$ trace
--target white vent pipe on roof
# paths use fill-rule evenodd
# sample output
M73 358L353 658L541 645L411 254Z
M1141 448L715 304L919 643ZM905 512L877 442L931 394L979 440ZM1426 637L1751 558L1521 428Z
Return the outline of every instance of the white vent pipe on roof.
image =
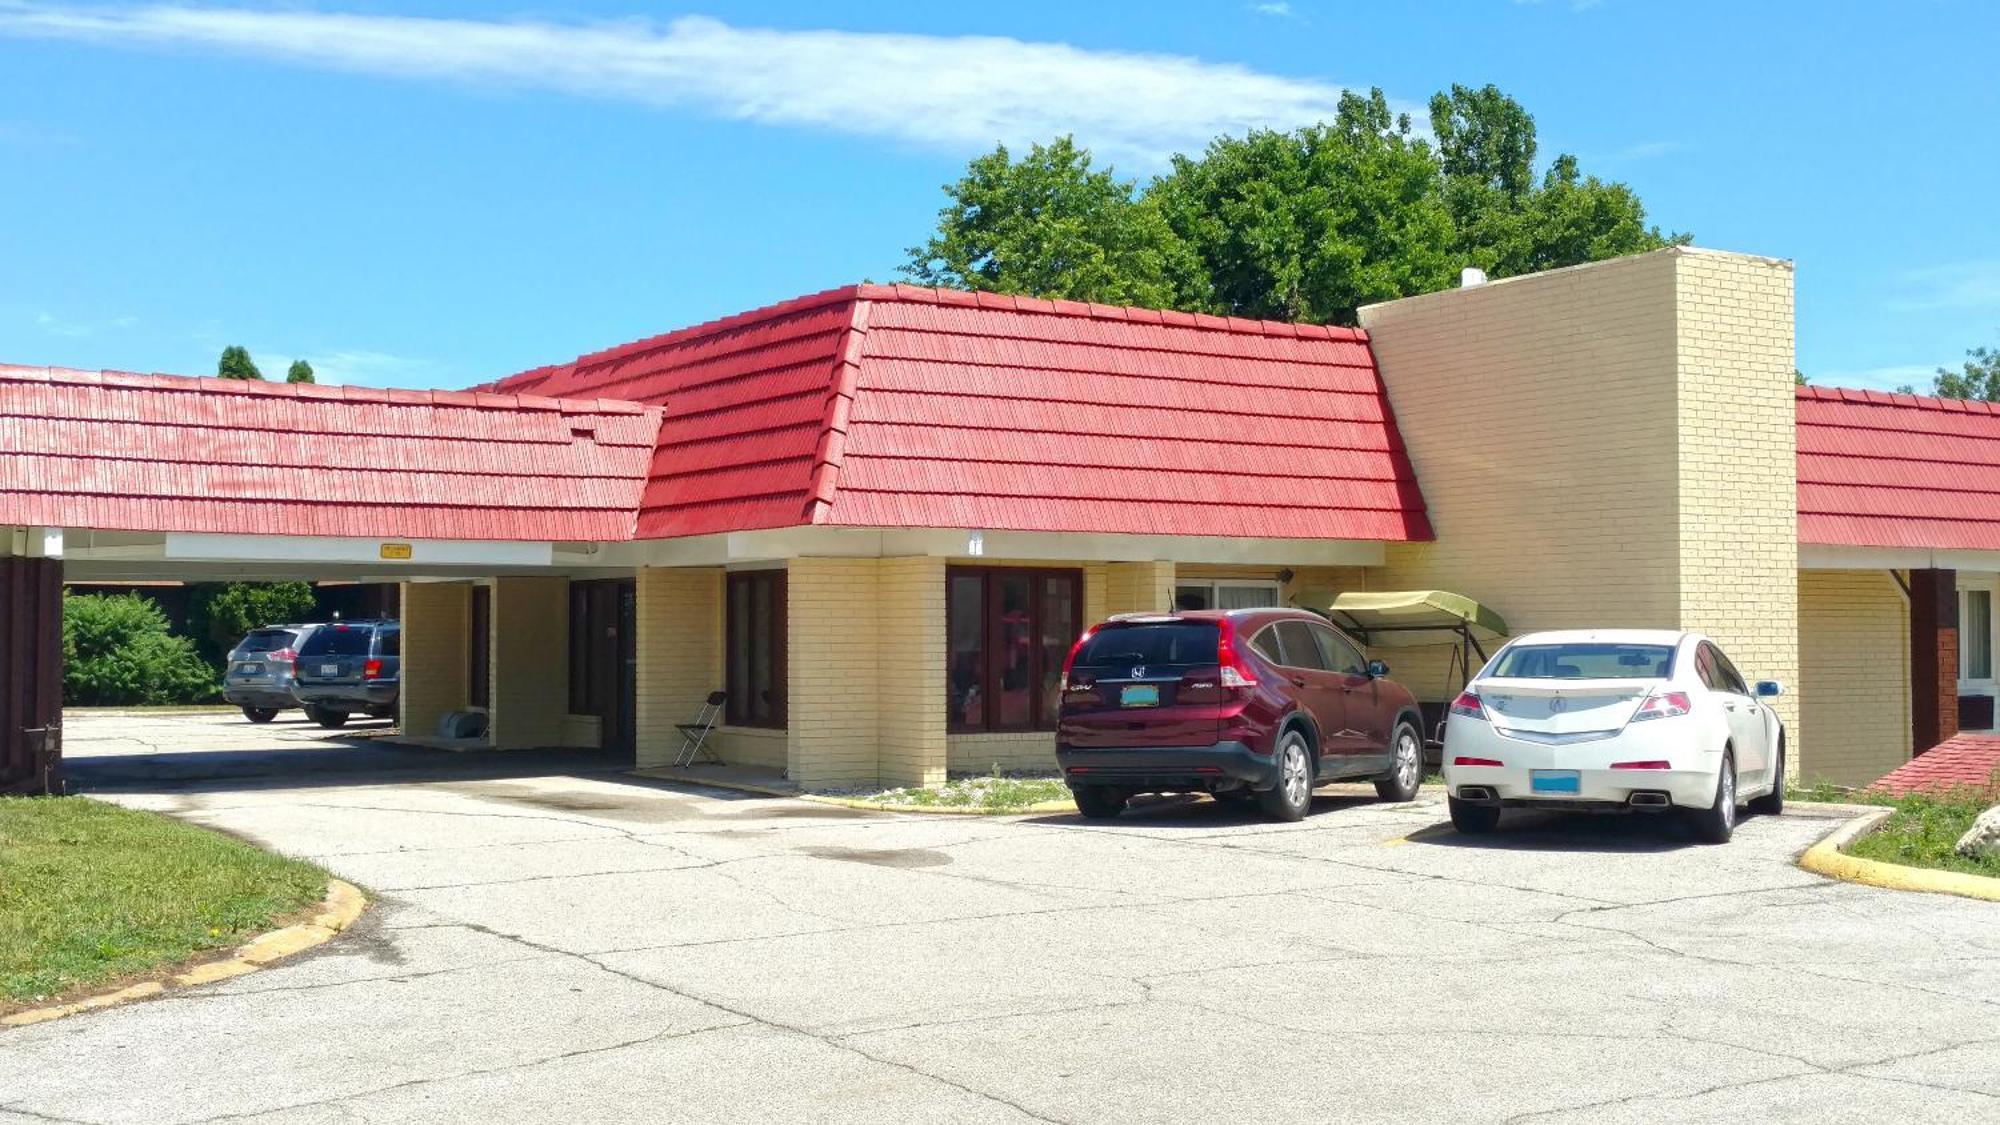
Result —
M1483 285L1488 281L1487 276L1483 270L1476 267L1465 267L1461 269L1460 288L1469 288Z

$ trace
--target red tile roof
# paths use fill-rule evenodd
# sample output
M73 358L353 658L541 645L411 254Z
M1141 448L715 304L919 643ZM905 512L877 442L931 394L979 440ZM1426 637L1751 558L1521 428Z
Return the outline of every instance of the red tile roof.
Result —
M2000 795L2000 737L1985 735L1959 735L1914 758L1874 783L1871 789L1898 795L1913 792L1937 793L1964 788Z
M1806 544L1949 549L2000 549L2000 406L1988 403L1839 388L1799 387L1796 395L1799 537Z
M513 376L490 389L628 398L664 406L666 415L637 526L641 539L808 524L1403 541L1432 537L1422 500L1364 333L1353 330L896 285L862 285L832 290Z
M591 402L471 392L383 390L0 365L0 523L140 530L415 538L604 540L628 538L659 424L659 411L620 401Z

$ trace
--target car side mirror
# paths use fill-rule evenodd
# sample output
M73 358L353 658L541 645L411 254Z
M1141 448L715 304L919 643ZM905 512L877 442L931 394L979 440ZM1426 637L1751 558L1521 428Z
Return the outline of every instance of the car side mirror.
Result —
M1783 694L1783 686L1781 682L1776 680L1760 680L1755 683L1754 694L1760 698L1774 698Z
M1366 667L1367 674L1372 678L1384 678L1388 676L1390 671L1388 665L1380 660L1369 660Z

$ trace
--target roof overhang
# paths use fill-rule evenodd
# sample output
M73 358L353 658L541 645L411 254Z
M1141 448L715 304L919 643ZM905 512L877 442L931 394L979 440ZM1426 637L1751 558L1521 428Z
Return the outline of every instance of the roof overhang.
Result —
M1378 541L1236 538L922 528L892 529L798 526L792 527L603 545L602 559L615 566L714 566L809 557L936 557L969 563L985 560L1132 561L1283 566L1382 566L1387 549Z

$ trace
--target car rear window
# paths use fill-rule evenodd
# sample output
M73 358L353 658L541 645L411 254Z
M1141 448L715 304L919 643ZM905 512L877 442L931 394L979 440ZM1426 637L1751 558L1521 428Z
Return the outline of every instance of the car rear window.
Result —
M1214 664L1218 661L1219 627L1211 622L1176 621L1129 625L1108 625L1099 629L1078 651L1075 662L1078 666Z
M300 655L313 656L327 655L346 656L365 655L369 653L372 630L367 628L326 627L318 630L300 646Z
M1613 679L1666 678L1672 674L1674 646L1628 643L1565 643L1561 644L1531 644L1510 646L1498 656L1486 675L1496 677L1534 679Z
M277 629L261 629L249 633L238 646L238 652L248 654L274 651L288 647L294 639L294 634L291 630Z

